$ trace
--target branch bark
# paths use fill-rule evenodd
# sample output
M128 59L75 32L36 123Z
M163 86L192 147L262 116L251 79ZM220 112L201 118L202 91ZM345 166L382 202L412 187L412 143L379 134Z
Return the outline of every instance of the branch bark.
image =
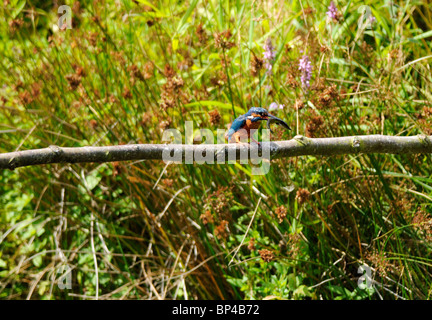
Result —
M250 159L265 158L273 159L307 155L315 155L328 156L345 154L372 153L380 153L401 154L432 153L432 136L421 135L413 136L405 136L363 135L365 136L354 136L330 138L307 138L303 136L296 136L292 139L284 141L262 142L259 147L255 144L207 144L193 145L171 144L141 144L94 147L80 147L74 148L51 146L47 148L13 152L0 154L0 169L14 169L18 167L47 164L60 163L107 162L133 160L167 160L166 155L177 154L182 163L186 160L196 159L196 155L222 163L233 158L229 156L234 156L239 160L246 153Z

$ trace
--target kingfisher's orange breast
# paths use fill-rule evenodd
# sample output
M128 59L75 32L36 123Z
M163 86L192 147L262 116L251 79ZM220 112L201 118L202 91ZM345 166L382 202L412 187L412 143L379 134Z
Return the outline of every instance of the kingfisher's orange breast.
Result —
M230 139L229 142L237 142L246 141L247 138L249 138L249 131L244 129L241 129L233 134Z
M249 119L247 119L246 122L245 128L248 132L252 129L258 129L260 125L260 122L259 121L253 122Z

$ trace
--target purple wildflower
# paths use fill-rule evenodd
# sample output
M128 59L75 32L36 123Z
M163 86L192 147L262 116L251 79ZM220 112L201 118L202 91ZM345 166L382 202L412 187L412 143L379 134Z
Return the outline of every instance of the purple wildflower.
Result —
M338 11L333 1L331 1L329 7L328 6L328 11L326 13L330 19L337 20L338 20Z
M299 64L299 70L302 72L301 79L302 84L303 88L309 88L310 86L310 81L312 74L312 66L308 56L306 55L305 55L300 59Z
M285 105L281 104L282 105L278 105L276 102L272 102L274 103L271 103L268 109L270 110L268 111L283 109Z
M264 54L265 66L267 70L267 74L271 74L272 72L272 67L276 56L276 52L274 47L273 46L270 38L268 38L264 46Z

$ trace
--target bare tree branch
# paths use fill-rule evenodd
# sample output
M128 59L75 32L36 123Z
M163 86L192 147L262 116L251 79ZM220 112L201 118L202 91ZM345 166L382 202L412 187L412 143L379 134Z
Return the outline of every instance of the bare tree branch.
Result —
M47 148L13 152L0 154L0 169L13 169L26 166L57 163L107 162L133 160L162 160L167 161L167 155L178 155L180 161L191 160L198 160L197 155L202 158L211 159L220 163L234 158L239 159L246 154L250 159L265 158L272 159L308 155L317 155L328 156L346 154L371 153L384 153L399 154L432 153L432 136L421 135L404 137L400 136L365 135L363 136L354 136L330 138L307 138L303 136L297 136L290 140L269 142L262 142L259 147L255 144L214 144L187 145L175 144L142 144L96 147L80 147L74 148L51 146Z

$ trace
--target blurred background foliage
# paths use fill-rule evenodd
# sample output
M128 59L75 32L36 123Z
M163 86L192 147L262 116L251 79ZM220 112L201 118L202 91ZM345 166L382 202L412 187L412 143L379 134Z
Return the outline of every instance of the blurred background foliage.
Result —
M431 155L373 155L306 157L272 160L268 175L254 176L248 164L168 165L160 161L137 161L96 164L57 164L2 171L0 177L0 298L5 299L426 299L431 297L432 170ZM162 130L175 127L184 132L184 121L194 121L194 137L199 144L199 128L227 129L232 120L252 106L278 106L271 112L287 121L293 129L292 133L276 127L272 140L290 139L295 133L311 137L330 137L371 134L401 135L432 134L431 77L432 3L417 1L336 1L332 12L330 2L306 0L298 1L170 0L56 1L4 0L0 10L0 152L7 152L58 145L70 147L162 142ZM306 55L311 63L310 86L303 86L299 61ZM60 5L70 6L72 29L58 25ZM361 265L367 266L373 279L369 288L358 287ZM70 287L61 289L66 269L70 271Z

